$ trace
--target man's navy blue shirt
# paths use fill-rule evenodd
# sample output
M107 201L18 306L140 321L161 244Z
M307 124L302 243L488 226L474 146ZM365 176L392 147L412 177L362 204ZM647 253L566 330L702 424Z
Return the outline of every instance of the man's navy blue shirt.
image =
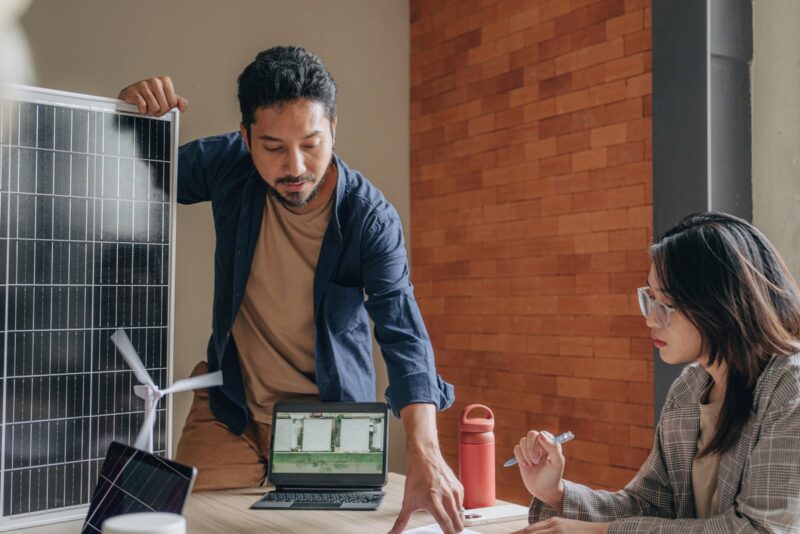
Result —
M410 403L433 403L439 409L448 408L453 402L453 388L436 373L432 346L413 294L400 219L395 209L367 179L335 156L338 175L332 217L323 239L314 279L313 308L315 327L315 378L322 401L369 401L375 398L375 381L369 318L374 321L376 338L387 366L389 382L385 398L395 414ZM267 187L255 168L239 132L197 140L179 148L178 201L185 204L211 201L216 234L215 279L212 330L207 353L210 371L223 370L224 385L210 391L211 407L215 415L235 433L242 434L249 420L237 350L231 331L243 297L263 216Z

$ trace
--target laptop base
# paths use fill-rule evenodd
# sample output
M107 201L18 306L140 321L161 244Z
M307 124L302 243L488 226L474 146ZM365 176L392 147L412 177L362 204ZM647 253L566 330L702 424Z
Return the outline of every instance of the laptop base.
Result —
M382 491L376 490L320 490L290 491L278 489L266 494L258 501L252 505L250 509L299 510L358 510L362 511L377 510L386 494Z

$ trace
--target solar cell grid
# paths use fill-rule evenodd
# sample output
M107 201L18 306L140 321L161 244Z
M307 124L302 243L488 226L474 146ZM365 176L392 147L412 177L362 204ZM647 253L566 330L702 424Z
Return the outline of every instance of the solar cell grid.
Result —
M190 491L194 476L193 468L162 459L148 453L116 443L112 443L102 469L83 528L83 534L99 533L105 519L119 514L157 511L162 512L181 513L186 498Z
M109 338L117 328L125 328L157 385L164 387L168 379L171 304L170 269L173 201L169 191L172 169L174 115L165 119L146 118L116 111L114 104L98 105L90 96L82 106L72 94L67 103L35 93L0 101L0 320L4 326L0 340L2 352L2 463L0 471L0 529L29 514L87 505L110 441L132 442L142 421L143 402L132 394L135 380ZM160 408L153 440L157 454L167 451L166 404Z

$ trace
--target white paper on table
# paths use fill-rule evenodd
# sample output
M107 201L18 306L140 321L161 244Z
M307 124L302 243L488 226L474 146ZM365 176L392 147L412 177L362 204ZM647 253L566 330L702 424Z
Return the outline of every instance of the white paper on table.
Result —
M438 524L431 524L412 529L406 530L402 534L444 534ZM476 531L468 529L463 529L460 534L480 534Z

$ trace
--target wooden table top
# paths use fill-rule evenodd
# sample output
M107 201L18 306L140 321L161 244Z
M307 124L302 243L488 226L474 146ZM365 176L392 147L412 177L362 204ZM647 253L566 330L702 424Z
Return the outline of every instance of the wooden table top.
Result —
M405 476L391 472L385 489L386 495L378 511L308 511L252 510L248 508L270 488L266 487L194 493L190 496L184 512L188 525L188 534L284 533L342 533L359 534L388 532L400 512ZM73 521L13 531L22 534L79 534L83 521ZM485 534L509 533L527 526L526 519L496 524L468 527L472 530ZM409 529L434 523L430 514L419 512L413 515L406 528ZM496 504L507 504L501 500Z

